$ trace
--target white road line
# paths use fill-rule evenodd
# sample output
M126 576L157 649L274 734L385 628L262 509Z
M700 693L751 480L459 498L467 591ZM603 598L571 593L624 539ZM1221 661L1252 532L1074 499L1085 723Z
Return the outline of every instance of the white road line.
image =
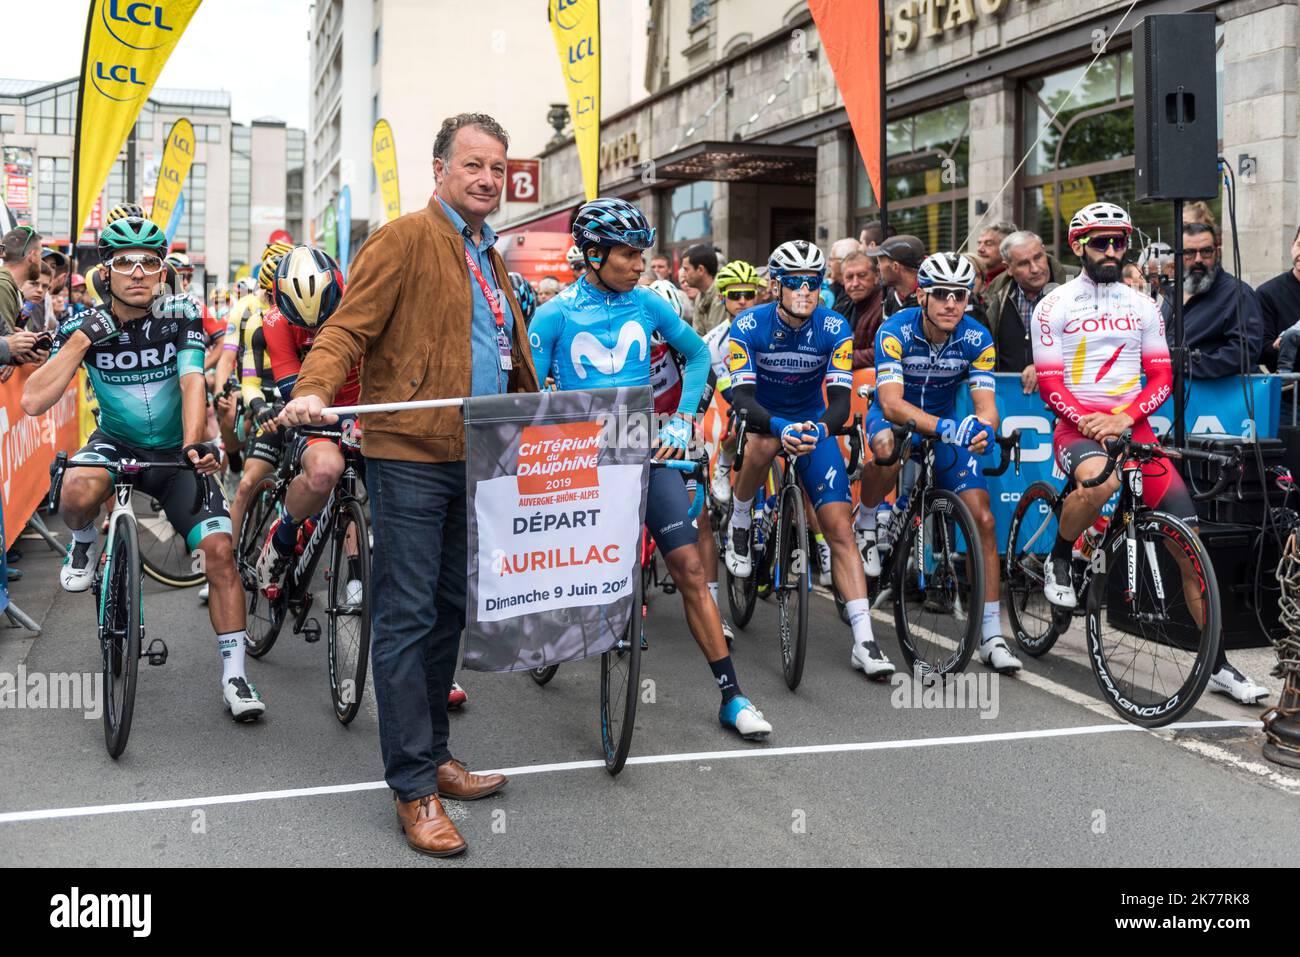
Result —
M1139 732L1147 729L1125 723L914 739L730 750L631 757L628 765L646 765L836 753L910 749L930 747L989 743L1122 732ZM0 824L221 805L387 789L386 781L347 784L189 798L0 813ZM479 773L501 773L512 776L603 768L603 761L586 760L498 769ZM1166 731L1218 728L1262 728L1260 721L1204 721L1177 723L1161 730Z

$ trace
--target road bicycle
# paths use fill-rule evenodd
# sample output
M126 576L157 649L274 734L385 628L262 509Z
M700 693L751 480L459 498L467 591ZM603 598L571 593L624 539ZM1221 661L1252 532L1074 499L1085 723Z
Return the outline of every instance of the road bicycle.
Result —
M633 589L629 622L613 648L601 655L600 697L600 730L606 768L611 775L617 775L622 770L630 753L638 698L641 654L647 647L644 634L648 609L645 599L645 578L643 562L649 547L653 556L653 542L643 527L637 567L632 574ZM707 465L697 460L652 460L651 468L670 468L682 472L685 479L695 479L695 488L688 514L688 520L694 521L704 506ZM530 670L531 678L540 686L544 686L553 678L559 666L553 665Z
M103 660L102 679L105 746L110 756L116 759L125 751L130 734L135 703L139 659L144 658L153 666L165 665L169 652L162 638L155 638L142 650L146 635L141 588L142 561L138 515L132 504L135 481L147 471L193 469L189 461L146 462L132 459L110 460L95 454L69 457L60 451L50 469L49 513L57 514L64 475L68 468L101 468L113 475L114 501L109 517L105 545L93 575L91 589L97 604L97 631ZM213 490L208 477L199 476L192 514L209 507Z
M904 427L893 426L894 451L888 456L874 460L879 467L889 467L901 460L915 459L915 479L910 464L900 472L890 520L880 527L876 547L884 557L881 573L875 584L872 610L892 601L896 635L909 672L940 676L962 672L979 643L984 603L985 571L978 529L966 504L957 493L936 486L936 457L939 453L975 456L966 449L943 443L939 436L922 436L916 450L916 423L910 419ZM1019 467L1019 429L993 441L1001 451L999 464L981 473L990 477L1002 475L1013 462ZM846 616L842 596L835 594L842 616Z
M1084 618L1087 656L1105 700L1126 720L1150 728L1172 723L1193 707L1209 680L1221 643L1221 602L1212 562L1197 533L1185 521L1143 502L1143 466L1197 458L1222 468L1215 486L1192 497L1198 502L1218 495L1242 474L1241 451L1227 455L1188 448L1133 442L1131 430L1106 443L1108 460L1103 473L1082 485L1093 488L1107 481L1118 467L1122 478L1117 505L1105 530L1085 558L1072 558L1072 582L1077 600L1074 611L1052 607L1043 593L1044 570L1057 535L1062 507L1072 489L1059 490L1046 480L1033 483L1022 496L1009 527L1004 565L1009 617L1018 645L1033 658L1045 654L1070 627L1075 614Z
M371 626L371 574L369 526L359 487L359 473L364 469L359 448L344 438L345 429L326 426L300 426L286 437L285 452L276 470L252 490L239 533L235 562L247 595L247 653L259 659L272 649L287 618L292 618L292 630L311 644L320 641L321 625L311 614L317 598L316 570L328 547L329 561L324 572L326 634L329 681L334 715L345 726L355 718L362 700L369 657ZM273 592L257 579L256 565L275 520L280 517L289 484L298 473L301 453L309 436L341 441L345 469L320 514L302 524L298 547L289 564L282 586Z

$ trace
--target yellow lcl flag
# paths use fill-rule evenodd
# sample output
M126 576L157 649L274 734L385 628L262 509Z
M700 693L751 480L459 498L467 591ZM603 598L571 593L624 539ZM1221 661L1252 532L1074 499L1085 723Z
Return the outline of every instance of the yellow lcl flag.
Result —
M193 126L187 118L181 118L174 122L164 148L163 156L156 183L150 219L165 232L170 223L185 180L194 160L195 144Z
M400 198L395 141L391 127L387 120L381 118L376 122L372 136L372 162L385 208L386 222L400 217Z
M548 16L553 32L569 96L572 121L587 201L598 196L601 68L600 45L599 0L548 0Z
M200 4L201 0L157 0L151 3L138 0L90 0L77 109L76 154L73 179L72 237L79 235L84 222L163 67Z

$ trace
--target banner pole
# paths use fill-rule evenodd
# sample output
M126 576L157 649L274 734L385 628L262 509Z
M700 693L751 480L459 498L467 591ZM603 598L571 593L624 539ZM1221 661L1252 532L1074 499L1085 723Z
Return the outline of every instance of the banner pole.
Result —
M886 181L887 177L887 96L885 44L886 40L884 0L879 0L877 5L878 21L878 49L880 84L879 96L880 106L879 157L880 170L879 179L881 194L878 198L883 238L888 239L888 206Z
M322 414L346 415L377 412L398 411L420 409L447 408L463 406L464 398L451 398L449 399L418 400L390 403L379 403L349 406L327 407L322 410Z
M88 17L83 46L83 53L78 81L77 107L72 174L72 191L69 204L71 219L69 236L70 248L70 272L77 272L80 268L77 253L79 243L81 222L84 213L79 207L79 197L83 120L88 56L97 3L93 0L89 5Z

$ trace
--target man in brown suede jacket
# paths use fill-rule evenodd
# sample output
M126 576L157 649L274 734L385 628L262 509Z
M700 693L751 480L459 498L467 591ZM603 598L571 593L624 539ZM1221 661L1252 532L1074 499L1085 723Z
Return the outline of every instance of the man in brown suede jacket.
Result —
M485 114L461 114L445 120L434 143L435 194L426 208L385 224L364 243L351 267L347 292L337 312L320 332L303 366L283 418L290 425L328 421L320 414L357 359L362 359L361 404L539 390L522 315L486 217L498 207L504 182L508 136L496 121ZM464 428L459 408L363 414L361 418L367 485L373 514L373 677L386 779L395 793L399 820L411 847L423 853L446 857L463 851L467 845L442 808L438 795L469 801L497 792L507 783L503 775L473 775L450 754L446 705L465 617L467 589L467 526Z

